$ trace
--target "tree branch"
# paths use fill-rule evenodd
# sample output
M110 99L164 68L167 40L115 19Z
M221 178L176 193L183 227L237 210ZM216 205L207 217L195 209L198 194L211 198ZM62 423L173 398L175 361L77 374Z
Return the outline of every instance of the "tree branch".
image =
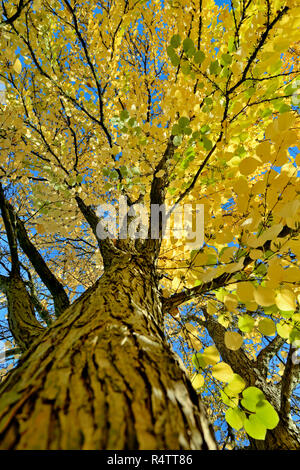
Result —
M257 367L260 371L264 377L267 377L268 370L268 366L269 362L279 350L283 345L286 341L278 335L265 347L265 348L261 350L257 357Z
M16 222L16 235L22 249L30 261L38 275L39 275L42 281L49 290L53 298L56 315L59 316L69 305L69 300L63 286L51 271L43 258L30 239L27 232L24 224L16 213L11 204L6 201L6 205L10 216L10 218L15 218Z
M24 4L24 0L20 0L16 11L11 17L8 17L4 2L2 0L2 8L5 15L7 19L1 22L1 24L11 25L19 18L21 14L23 9L32 1L30 0L25 3Z
M291 344L290 347L284 371L281 382L281 410L280 410L282 414L288 417L290 414L290 401L293 389L299 383L300 379L300 363L296 363L293 359L293 348Z

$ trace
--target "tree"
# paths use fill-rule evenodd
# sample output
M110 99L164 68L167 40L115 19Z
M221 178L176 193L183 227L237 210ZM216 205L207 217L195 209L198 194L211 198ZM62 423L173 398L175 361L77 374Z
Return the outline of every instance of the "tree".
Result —
M0 287L7 315L7 325L3 324L3 338L10 337L20 356L17 364L5 375L0 388L0 448L9 449L216 449L215 437L205 411L212 407L228 426L229 435L220 438L219 447L241 445L247 435L251 449L299 449L297 390L299 363L296 349L300 342L299 227L300 203L297 182L299 120L297 87L299 8L294 0L242 0L220 7L211 1L106 1L37 0L16 5L2 3L5 20L1 27L1 79L5 86L5 103L2 108L0 205L2 218ZM204 204L204 241L201 236ZM176 351L183 353L184 368Z

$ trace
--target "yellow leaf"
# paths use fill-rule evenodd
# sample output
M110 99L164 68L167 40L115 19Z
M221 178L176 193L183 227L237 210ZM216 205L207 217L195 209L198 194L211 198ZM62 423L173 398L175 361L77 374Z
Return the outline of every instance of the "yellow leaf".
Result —
M229 365L224 362L222 362L217 364L212 367L212 374L214 378L223 382L228 382L232 377L234 373L232 369Z
M13 67L16 72L16 73L20 74L22 71L22 65L21 61L17 58L13 66Z
M250 258L253 260L262 259L263 253L262 251L257 249L254 249L250 251Z
M220 361L220 356L218 351L215 346L210 346L206 348L203 353L203 358L205 361L207 365L213 365Z
M195 326L190 323L186 323L185 325L185 329L190 333L193 335L197 336L198 334L198 330Z
M296 307L296 297L294 293L289 289L282 289L276 296L275 301L278 308L283 311L295 311Z
M229 349L234 351L239 350L243 343L243 338L238 332L234 332L226 331L224 337L225 346Z
M295 119L292 113L284 113L280 115L277 120L277 126L279 131L282 132L283 132L291 128L295 120Z
M202 387L203 386L205 382L204 378L202 374L197 373L191 378L192 386L195 388L193 389L198 389Z
M275 294L273 290L269 288L261 286L260 286L254 290L254 298L257 304L266 307L274 305L275 301Z
M259 158L247 157L240 162L239 166L239 170L241 174L246 175L252 174L256 169L261 162L261 161Z
M239 282L237 286L237 295L242 302L252 301L254 297L254 287L251 282Z
M209 301L207 305L207 313L210 315L214 315L218 310L214 303L211 301Z
M233 295L229 294L224 297L224 303L227 309L227 310L232 311L237 307L238 303L237 298Z

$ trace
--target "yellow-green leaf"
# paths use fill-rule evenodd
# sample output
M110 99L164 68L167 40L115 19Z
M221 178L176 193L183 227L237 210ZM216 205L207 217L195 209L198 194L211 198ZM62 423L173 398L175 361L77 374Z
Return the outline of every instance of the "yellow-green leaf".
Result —
M250 315L246 314L242 316L241 316L238 321L238 326L241 331L246 332L251 332L254 326L255 321Z
M233 428L237 430L240 430L243 426L246 416L244 412L237 407L235 408L230 408L226 411L225 416L225 418L228 424Z
M276 326L273 320L268 318L264 318L260 320L258 325L258 329L262 334L267 336L271 336L275 335L276 331Z
M210 346L206 348L202 354L202 356L207 365L214 365L219 362L220 358L219 352L215 346Z
M294 293L289 289L282 289L276 296L276 297L275 301L278 308L283 311L295 311L296 307L296 297Z
M212 374L214 378L223 382L227 382L232 378L233 374L234 374L232 369L229 365L224 362L220 362L212 367Z
M200 388L204 385L205 381L203 375L201 374L195 373L197 374L194 374L191 380L192 384L195 389L199 389Z
M246 383L244 379L239 375L235 373L234 373L232 377L229 381L227 386L226 387L227 393L231 396L238 394L244 390L246 386Z
M265 425L267 429L273 429L278 425L279 421L279 417L276 411L272 405L266 400L262 400L257 403L256 408L256 414L260 421Z
M264 425L258 418L256 415L250 415L249 418L244 421L244 426L245 430L249 436L255 439L260 440L264 440L266 435L267 428Z

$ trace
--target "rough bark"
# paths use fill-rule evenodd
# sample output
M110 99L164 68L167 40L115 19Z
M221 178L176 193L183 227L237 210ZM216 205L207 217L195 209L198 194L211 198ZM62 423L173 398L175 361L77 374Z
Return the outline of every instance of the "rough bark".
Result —
M164 337L160 301L154 271L144 259L127 253L114 260L99 281L65 311L47 331L41 335L23 356L18 367L12 372L0 389L0 449L215 449L215 440L202 408L183 368Z
M18 274L11 274L8 279L6 292L8 308L8 320L9 328L18 346L24 351L29 348L36 339L43 333L45 329L38 321L35 316L34 308L29 295L26 289L24 282Z

